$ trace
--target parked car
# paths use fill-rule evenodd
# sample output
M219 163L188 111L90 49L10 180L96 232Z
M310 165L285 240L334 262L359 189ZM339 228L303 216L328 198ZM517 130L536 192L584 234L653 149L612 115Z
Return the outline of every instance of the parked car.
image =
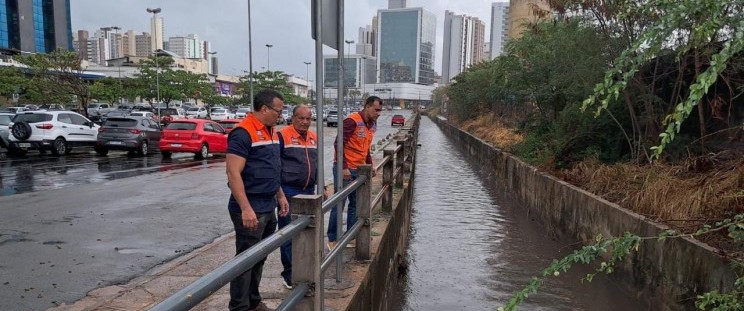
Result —
M104 156L108 154L109 150L124 150L132 154L136 153L141 156L145 156L151 151L150 146L159 146L161 135L161 128L155 121L147 117L131 115L127 117L118 117L108 118L104 124L99 128L96 146L94 148L97 154Z
M236 109L235 117L241 119L246 117L248 113L249 113L253 110L251 108L243 107Z
M108 118L119 117L124 117L129 115L131 113L128 111L118 110L114 110L106 113L98 117L97 119L92 117L91 118L94 122L99 121L95 123L101 124L105 123Z
M43 104L38 107L38 110L57 111L62 111L66 110L64 106L60 104Z
M9 151L9 135L10 131L9 129L9 125L15 114L11 113L0 113L0 159L4 159L7 155Z
M89 116L92 115L96 114L100 115L104 115L109 112L115 110L115 109L111 104L105 103L90 103L88 106L87 111Z
M28 111L17 114L13 119L10 128L11 134L9 138L11 148L15 148L15 152L21 155L32 149L45 150L51 150L54 155L69 154L74 146L95 146L97 139L99 126L80 114L70 111Z
M210 113L210 119L214 121L217 121L229 119L234 119L235 117L228 109L224 108L211 108Z
M208 114L207 109L204 107L191 107L186 110L186 116L190 118L197 118L206 119Z
M167 125L163 130L161 140L159 145L162 156L166 159L171 157L172 153L177 152L181 152L194 153L196 159L202 159L208 156L209 152L218 153L227 153L227 132L216 122L210 120L190 119L176 120Z
M155 114L153 112L147 111L133 111L128 115L132 116L136 116L143 117L153 120L156 120Z
M174 120L181 119L185 119L186 117L184 110L180 108L163 108L155 111L160 113L160 118L156 114L156 119L160 119L160 122L164 125L166 125Z
M398 114L394 115L393 116L391 122L391 126L399 125L402 126L405 124L405 119L402 115Z
M243 121L239 119L228 119L230 120L226 120L218 121L218 122L223 128L227 133L228 133L238 125L238 124Z
M0 109L0 112L6 113L10 113L15 114L29 110L24 107L4 107Z
M287 125L290 125L292 123L291 118L291 107L285 106L282 111L281 117Z
M331 127L337 127L338 125L338 112L335 110L329 110L326 119L326 126Z

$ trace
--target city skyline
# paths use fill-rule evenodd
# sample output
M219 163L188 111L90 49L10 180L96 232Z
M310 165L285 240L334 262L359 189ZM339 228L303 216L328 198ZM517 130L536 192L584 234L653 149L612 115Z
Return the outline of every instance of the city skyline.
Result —
M159 7L163 9L159 16L164 19L165 38L197 33L202 40L209 41L220 60L220 72L232 75L241 75L248 69L247 8L245 0L224 0L219 6L199 1L180 1L176 3L164 0L132 0L125 3L90 0L71 1L72 31L83 30L93 31L105 26L119 26L123 31L132 30L136 33L149 32L151 15L145 9ZM267 64L267 53L271 53L271 70L281 70L289 74L305 77L307 68L304 62L314 62L314 42L310 37L310 1L288 0L289 3L276 3L268 0L260 1L252 0L251 5L252 15L253 71L264 71ZM477 17L486 23L486 29L490 29L490 13L491 3L504 1L469 1L465 2L439 0L433 1L407 0L408 7L421 7L433 13L437 19L436 51L441 51L444 15L445 9ZM347 1L345 21L346 40L358 40L358 28L369 25L379 9L387 9L388 0L368 0L355 2L352 6ZM436 55L434 68L439 72L442 60L441 55ZM310 69L311 80L314 80L314 63ZM333 49L325 48L324 54L336 53ZM270 51L263 46L272 43ZM201 16L194 16L196 11Z

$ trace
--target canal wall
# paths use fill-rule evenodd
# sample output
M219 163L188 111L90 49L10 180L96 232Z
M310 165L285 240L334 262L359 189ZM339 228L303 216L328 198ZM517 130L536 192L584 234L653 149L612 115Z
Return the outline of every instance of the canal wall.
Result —
M561 237L577 238L585 242L591 242L599 233L605 237L621 235L625 232L631 232L643 237L655 237L668 227L650 221L642 216L550 175L539 171L534 167L439 118L431 118L459 149L464 151L469 160L482 170L493 173L493 186L511 194L527 211L544 225L547 231ZM703 243L690 238L678 238L659 242L655 239L646 240L637 252L633 252L619 266L613 278L634 291L636 297L647 304L649 310L695 310L694 301L699 294L713 290L724 292L731 290L737 277L735 271L726 259L716 254L714 249Z

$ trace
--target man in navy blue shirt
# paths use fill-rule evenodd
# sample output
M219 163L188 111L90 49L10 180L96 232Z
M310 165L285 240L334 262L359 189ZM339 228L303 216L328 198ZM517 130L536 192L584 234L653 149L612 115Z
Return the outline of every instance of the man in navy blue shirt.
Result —
M231 191L228 207L236 234L236 256L276 231L277 219L274 210L278 205L280 217L287 215L289 206L285 195L280 186L281 167L279 142L277 134L272 127L281 115L284 103L281 95L272 90L264 90L255 95L252 112L232 130L228 138L228 151L226 159L228 185ZM229 311L263 311L270 310L261 300L259 289L265 257L250 269L231 281Z

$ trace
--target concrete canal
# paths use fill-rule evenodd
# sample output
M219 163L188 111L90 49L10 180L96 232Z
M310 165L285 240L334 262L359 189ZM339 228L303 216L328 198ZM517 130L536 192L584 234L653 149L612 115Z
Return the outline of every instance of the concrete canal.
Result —
M495 310L506 303L513 293L524 287L532 277L537 275L555 259L562 257L580 246L577 241L556 240L546 228L532 218L506 193L498 193L491 185L500 181L491 178L489 173L469 164L465 155L455 147L431 120L422 117L418 141L422 144L417 155L411 231L407 256L408 269L399 310ZM572 271L550 279L540 291L520 306L520 310L641 310L648 309L630 295L631 291L622 287L606 276L597 276L592 283L581 282L581 278L593 270L586 267L577 267Z

